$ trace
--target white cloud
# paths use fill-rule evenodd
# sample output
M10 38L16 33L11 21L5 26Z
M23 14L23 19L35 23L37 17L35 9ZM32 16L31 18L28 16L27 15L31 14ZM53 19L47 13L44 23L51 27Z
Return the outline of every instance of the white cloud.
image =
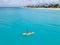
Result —
M60 1L60 0L0 0L0 6L16 6L29 5L35 5L41 3L41 4L48 3L59 3Z

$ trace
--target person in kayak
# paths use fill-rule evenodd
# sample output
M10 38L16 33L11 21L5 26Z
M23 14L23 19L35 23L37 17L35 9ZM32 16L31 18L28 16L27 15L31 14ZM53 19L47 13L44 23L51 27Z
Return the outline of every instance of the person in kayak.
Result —
M23 35L31 35L35 33L33 32L27 32L23 33Z

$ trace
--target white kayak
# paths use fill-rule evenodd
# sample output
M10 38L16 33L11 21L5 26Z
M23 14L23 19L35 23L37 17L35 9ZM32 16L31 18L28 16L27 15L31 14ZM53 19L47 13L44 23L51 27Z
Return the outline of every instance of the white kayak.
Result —
M34 32L24 32L26 33L22 33L22 35L26 36L34 34Z

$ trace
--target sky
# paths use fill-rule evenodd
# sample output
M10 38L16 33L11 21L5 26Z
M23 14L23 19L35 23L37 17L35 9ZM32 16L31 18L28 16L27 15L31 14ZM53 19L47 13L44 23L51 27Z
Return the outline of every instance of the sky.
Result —
M0 7L7 7L5 6L9 7L13 7L16 6L14 7L20 6L31 5L44 4L49 3L47 4L54 3L60 3L60 0L0 0Z

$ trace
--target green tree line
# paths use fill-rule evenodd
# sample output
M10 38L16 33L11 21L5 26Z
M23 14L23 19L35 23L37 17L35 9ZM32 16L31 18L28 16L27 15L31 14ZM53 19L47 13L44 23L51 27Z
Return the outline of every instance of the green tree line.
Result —
M60 5L58 4L45 4L43 5L39 5L33 6L35 5L29 6L31 5L25 6L24 7L36 8L60 8Z

